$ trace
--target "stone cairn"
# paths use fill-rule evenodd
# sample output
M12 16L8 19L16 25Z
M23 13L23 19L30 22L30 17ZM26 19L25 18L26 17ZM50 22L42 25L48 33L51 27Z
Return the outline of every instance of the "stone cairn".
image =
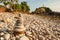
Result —
M16 19L15 22L13 22L14 25L12 25L12 23L10 23L12 20L11 20L11 17L9 18L9 16L11 16L10 14L2 15L2 13L0 15L1 15L1 18L0 19L1 22L0 22L0 25L1 27L0 27L0 40L29 40L29 38L27 36L25 36L25 31L26 31L26 28L24 27L24 25L23 25L23 19L22 17L21 14L18 14L18 16L17 17L15 16L15 18ZM12 17L12 18L14 18ZM17 15L17 14L16 15ZM8 15L9 15L9 16ZM4 17L3 16L4 16ZM7 16L8 16L8 17ZM14 21L14 20L13 20ZM10 28L9 28L10 27Z
M20 39L18 40L29 40L28 37L25 36L25 33L26 29L23 24L23 18L19 17L19 20L18 18L16 22L18 22L16 24L18 25L15 25L15 26L14 30L15 28L14 32L14 36L17 36L15 37L19 39L16 40Z

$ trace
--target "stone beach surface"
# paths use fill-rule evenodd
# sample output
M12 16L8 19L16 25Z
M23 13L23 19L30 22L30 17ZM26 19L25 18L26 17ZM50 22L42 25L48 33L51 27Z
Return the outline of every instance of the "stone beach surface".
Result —
M2 13L0 13L0 40L60 40L60 16L50 16L50 15L36 15L36 14L24 14L24 13L19 13L17 12L17 13L8 13L8 12L4 13L2 12ZM20 37L21 35L14 36L13 32L16 31L16 28L19 29L19 28L17 28L19 26L20 28L23 28L23 29L17 31L25 30L25 34L24 33L22 37ZM23 27L23 26L25 26ZM25 29L25 28L27 28ZM16 27L16 28L15 27Z

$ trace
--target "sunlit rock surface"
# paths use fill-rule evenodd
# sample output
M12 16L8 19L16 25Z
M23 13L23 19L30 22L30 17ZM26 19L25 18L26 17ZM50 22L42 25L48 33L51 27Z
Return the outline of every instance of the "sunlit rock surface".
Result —
M36 14L32 15L28 14L16 13L10 13L6 12L8 13L0 13L0 40L60 40L60 16L56 16L44 15L34 15ZM24 35L20 34L16 36L14 36L14 30L16 30L15 27L18 29L17 27L19 26L19 27L24 29L22 26L22 25L26 28L25 33ZM22 35L22 37L19 36ZM19 29L19 31L20 31L20 30ZM26 39L23 39L24 38Z

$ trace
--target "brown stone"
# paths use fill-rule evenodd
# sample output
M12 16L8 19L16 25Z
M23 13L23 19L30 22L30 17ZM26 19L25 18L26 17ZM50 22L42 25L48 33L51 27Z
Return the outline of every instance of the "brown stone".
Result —
M14 17L15 19L19 19L19 17Z
M21 34L22 34L26 33L23 31L17 32L19 31L15 31L13 32L14 36Z
M4 6L0 6L0 12L5 12L6 10L6 8Z

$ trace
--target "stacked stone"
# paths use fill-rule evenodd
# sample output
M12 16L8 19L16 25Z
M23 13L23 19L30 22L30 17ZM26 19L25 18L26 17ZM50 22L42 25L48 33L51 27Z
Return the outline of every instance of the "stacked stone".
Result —
M0 36L0 40L18 40L16 39L21 40L26 40L24 39L29 40L25 35L25 31L26 29L23 24L23 22L22 24L23 20L21 16L21 14L16 14L4 13L6 14L1 13L0 16L1 14L0 19L0 33L1 31Z
M17 37L15 38L19 38L16 40L29 40L28 37L25 36L25 31L26 29L23 24L23 18L22 17L18 17L19 19L18 18L16 22L17 26L16 24L14 30L14 35Z

